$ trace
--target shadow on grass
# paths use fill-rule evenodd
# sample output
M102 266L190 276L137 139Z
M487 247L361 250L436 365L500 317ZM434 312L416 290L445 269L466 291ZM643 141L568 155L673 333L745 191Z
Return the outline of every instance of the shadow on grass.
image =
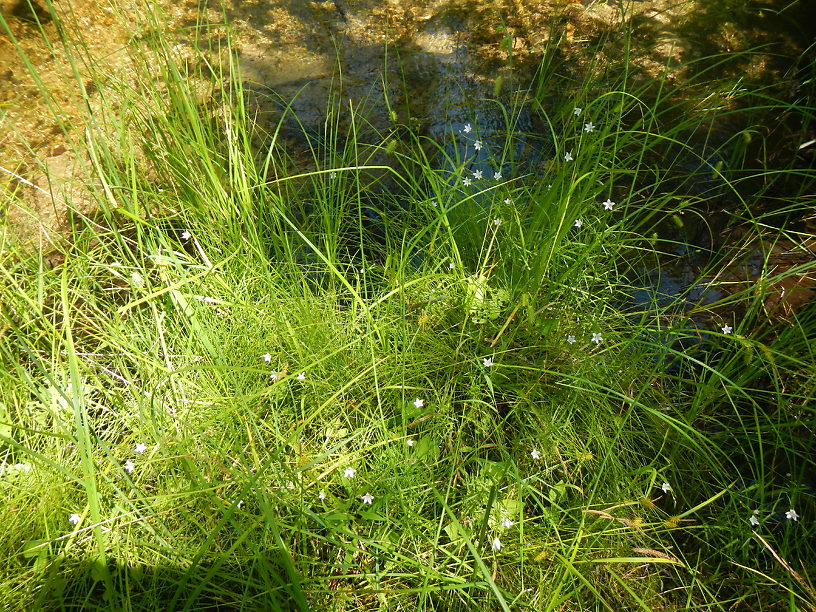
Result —
M300 586L288 580L286 570L278 557L268 556L264 558L252 558L241 564L226 558L196 564L187 569L176 566L117 565L108 568L114 591L108 592L103 579L103 568L91 561L73 565L56 562L49 567L40 586L36 606L37 610L188 610L207 611L230 610L310 610Z

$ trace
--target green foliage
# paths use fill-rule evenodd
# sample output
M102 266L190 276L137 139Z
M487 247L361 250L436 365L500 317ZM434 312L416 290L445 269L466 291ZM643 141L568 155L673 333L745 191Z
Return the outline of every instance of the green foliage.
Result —
M0 607L131 609L570 609L814 605L805 568L816 566L813 488L814 306L809 305L780 326L766 320L762 293L750 287L724 295L718 304L689 304L686 294L631 306L632 274L655 261L671 264L672 240L663 228L704 227L706 207L727 196L754 236L784 232L758 204L795 172L802 185L787 191L790 215L808 208L815 178L811 169L754 167L745 130L705 155L688 143L721 108L688 112L708 98L684 99L661 79L637 86L590 72L574 98L534 104L554 138L540 175L507 154L521 135L508 128L500 179L472 180L473 137L453 132L448 143L423 137L410 120L379 133L362 116L330 104L323 134L303 132L309 158L297 159L276 139L283 125L300 124L288 111L271 134L255 123L230 54L201 54L208 73L187 75L160 36L133 45L141 69L135 82L105 81L121 101L87 131L87 185L99 208L94 219L78 216L56 267L7 241L0 262L3 324L0 333L0 547L9 561L0 571ZM736 251L722 249L698 283L724 278ZM687 160L711 165L702 189L689 190ZM521 96L503 111L510 128L525 104ZM222 103L215 110L199 103L202 86ZM763 287L782 280L764 260ZM810 105L786 109L812 118ZM155 65L165 89L155 88Z

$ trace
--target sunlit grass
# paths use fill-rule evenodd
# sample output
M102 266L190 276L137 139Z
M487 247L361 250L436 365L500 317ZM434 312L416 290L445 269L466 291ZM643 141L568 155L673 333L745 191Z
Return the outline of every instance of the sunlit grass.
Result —
M201 52L208 70L187 76L162 37L134 44L135 78L105 82L122 103L108 106L76 146L87 164L87 189L99 206L93 219L77 215L56 266L3 234L0 402L0 549L5 552L0 601L9 608L192 609L631 609L812 606L813 473L814 311L812 304L778 325L769 321L755 287L725 295L718 304L690 305L684 296L633 304L631 272L673 258L681 238L667 238L666 225L682 228L721 198L734 202L752 237L783 232L758 204L793 172L802 184L787 193L791 215L811 206L811 170L755 166L741 134L702 153L688 143L723 107L696 114L679 108L679 93L659 80L632 89L626 76L609 88L609 75L588 75L579 96L537 106L552 145L529 153L538 166L513 154L528 136L513 130L485 136L478 117L440 142L429 139L405 116L376 128L350 106L327 103L327 121L319 136L303 128L306 158L284 148L277 134L252 123L251 97L235 76L234 54ZM535 95L532 91L496 105L510 127ZM712 256L707 279L722 278L736 251L726 249ZM782 277L766 264L762 285L770 287ZM786 109L811 118L813 109L804 103ZM202 89L220 105L201 105ZM299 120L286 112L279 125Z

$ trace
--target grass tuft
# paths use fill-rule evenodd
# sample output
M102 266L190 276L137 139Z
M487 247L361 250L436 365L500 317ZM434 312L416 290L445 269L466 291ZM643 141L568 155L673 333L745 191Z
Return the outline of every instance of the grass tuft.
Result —
M778 253L805 253L814 238L799 224L813 205L814 174L763 127L768 113L781 112L808 125L815 114L811 99L783 100L768 91L713 78L727 55L685 65L682 86L663 75L646 80L612 66L588 66L579 83L564 77L550 53L530 89L494 103L504 128L493 132L477 120L433 139L409 116L376 126L362 110L331 97L320 133L296 118L287 100L272 128L254 120L254 96L239 79L228 27L222 48L203 47L195 62L182 62L156 20L153 36L129 43L134 73L118 78L93 61L79 68L83 48L61 39L78 75L87 69L107 93L89 106L83 129L68 128L94 213L73 206L71 230L52 253L31 252L11 234L3 233L0 347L0 548L8 561L0 571L0 607L132 609L509 609L815 608L810 568L816 567L813 445L816 311L813 302L779 313L766 298L777 287L813 275L813 257L782 266ZM532 135L517 128L529 116L546 129ZM681 286L666 285L678 269L687 277ZM545 97L554 85L575 95Z

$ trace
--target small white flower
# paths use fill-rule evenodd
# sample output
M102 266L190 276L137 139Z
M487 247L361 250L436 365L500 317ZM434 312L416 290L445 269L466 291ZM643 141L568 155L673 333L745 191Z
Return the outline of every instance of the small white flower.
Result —
M591 122L589 122L584 125L584 131L588 133L591 133L595 128L594 124Z
M238 504L235 504L237 509L241 509L244 504L244 500L240 500L236 503Z
M569 344L573 344L576 343L576 339L574 335L568 335L567 337L567 341Z
M721 328L723 334L727 335L732 333L733 329L731 326L727 325L726 325Z
M463 184L466 186L470 186L472 181L471 180L469 177L464 177L463 180Z
M437 204L436 200L431 200L431 202L430 202L433 207L438 207L438 202Z
M531 454L532 459L537 460L541 459L541 454L539 450L535 449L532 449Z
M749 523L753 526L759 526L760 523L756 516L752 514L749 519Z
M347 467L344 471L343 475L347 478L354 478L356 474L357 470L355 468L351 467Z
M141 442L135 445L134 451L138 454L141 454L145 452L147 448L147 445Z
M272 358L272 355L269 353L267 353L263 355L263 360L268 363L271 362Z
M491 357L487 357L483 358L483 366L487 368L491 367L493 365L493 361Z
M664 493L669 493L667 492L671 491L671 487L668 482L663 482L661 486L661 490L662 489Z
M512 204L512 200L510 198L506 198L504 201L505 206L506 205L510 205Z
M493 550L499 551L501 550L503 546L501 542L498 537L497 537L492 540L492 544L491 545Z
M455 264L452 260L448 265L449 269L451 270L455 269Z
M612 199L607 199L603 204L605 210L607 210L611 211L613 208L615 204L616 203L610 200Z
M493 176L494 180L501 180L503 177L502 173L499 171L495 171Z
M297 374L296 379L299 381L304 381L306 377L306 372L304 371Z
M321 500L321 501L326 499L326 494L324 491L320 491L318 495L318 499Z
M407 446L409 447L413 447L415 443L415 440L412 438L408 438L406 441Z
M511 527L515 524L512 520L508 518L504 518L501 524L506 529L512 528Z
M483 178L483 174L481 170L477 170L473 172L473 178L479 180Z
M191 237L191 233L187 230L186 230L181 234L181 238L185 241L189 240Z
M573 161L573 157L571 151L570 152L566 152L565 157L565 162Z
M372 505L370 504L372 504L374 500L374 496L369 493L367 493L361 497L362 500L364 504Z
M135 464L131 461L133 460L128 459L125 463L123 467L126 472L131 473L133 472L135 468Z
M71 524L76 525L80 522L81 518L79 514L75 513L71 513L73 514L70 514L68 520Z
M791 509L786 512L785 515L788 520L798 521L799 517L795 510L791 508Z
M502 219L497 217L493 220L494 226L498 227L502 223Z
M482 149L482 142L479 140L478 140L474 142L474 148L477 152L478 151Z
M273 370L270 373L270 378L272 381L276 381L279 380L280 376L280 375L277 371Z
M416 398L413 404L416 408L422 408L424 405L424 399Z
M469 133L472 131L472 127L470 123L466 123L463 129L464 134L465 133Z
M573 112L575 116L579 116L581 113L582 112L582 108L578 107L575 107L573 111Z
M593 342L599 345L603 340L602 334L600 333L593 333L592 336L592 342Z
M337 175L336 172L331 172L330 175L330 179L335 179Z
M583 220L579 218L574 221L574 227L579 228L581 228L583 223L582 221Z

